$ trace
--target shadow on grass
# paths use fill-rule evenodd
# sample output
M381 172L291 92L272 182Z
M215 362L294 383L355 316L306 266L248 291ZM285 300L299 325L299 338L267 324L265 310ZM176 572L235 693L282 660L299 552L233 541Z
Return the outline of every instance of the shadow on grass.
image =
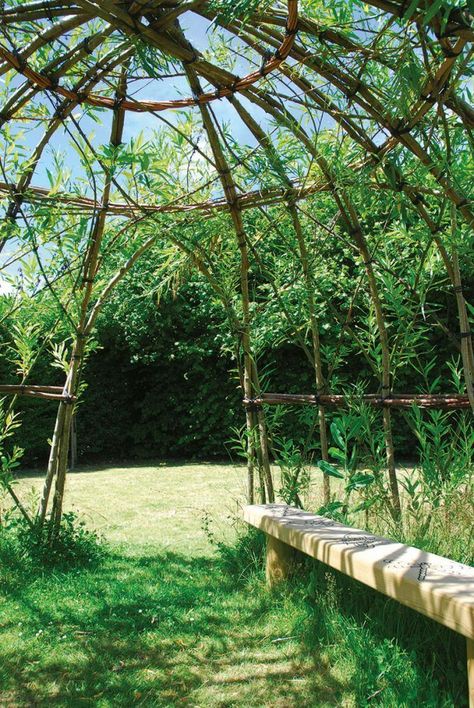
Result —
M217 460L216 459L208 460L183 459L169 460L158 460L155 458L145 459L121 460L109 460L99 459L96 464L92 461L86 464L76 466L69 474L73 475L76 474L108 472L112 469L117 470L130 471L131 468L136 469L145 469L156 468L157 471L168 468L176 468L185 467L190 468L197 467L220 468L224 467L245 469L245 465L241 462L231 461L228 457ZM39 468L26 468L18 470L16 474L18 479L29 478L44 478L46 469L46 461L43 466Z
M188 558L172 552L156 557L128 557L115 554L95 570L40 573L17 572L14 577L12 563L5 579L0 651L0 704L25 706L54 705L245 705L253 706L339 705L346 686L325 668L326 679L324 686L314 679L315 661L321 674L325 662L313 656L302 656L298 646L274 643L279 623L279 606L264 589L261 579L254 578L253 589L223 574L219 561L211 558Z
M357 706L374 705L420 705L433 707L468 706L468 695L465 638L428 618L316 561L304 559L299 570L300 581L304 584L307 609L305 626L302 632L302 642L309 651L320 652L322 648L339 641L339 652L346 652L354 666L352 687ZM400 697L404 695L406 702L400 703L393 697L394 693ZM405 683L411 684L412 691L406 692ZM389 693L393 698L386 698Z
M262 540L254 536L245 547L237 547L220 558L188 557L176 553L136 556L114 553L95 569L33 573L4 554L0 630L0 705L23 706L132 706L305 706L376 705L385 706L464 706L466 694L462 678L463 642L458 636L318 564L306 563L293 582L269 594L265 589L262 571L257 569Z

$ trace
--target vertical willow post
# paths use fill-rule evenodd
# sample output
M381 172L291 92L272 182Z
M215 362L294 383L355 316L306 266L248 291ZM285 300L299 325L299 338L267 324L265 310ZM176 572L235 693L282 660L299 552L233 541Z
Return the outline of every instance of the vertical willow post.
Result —
M210 114L206 105L200 103L199 106L204 127L206 131L225 195L233 225L240 256L240 282L242 313L241 342L244 361L244 394L246 398L251 400L258 392L258 381L256 364L252 352L250 338L250 322L249 257L243 221L238 202L237 190ZM262 468L265 485L266 499L270 503L275 500L273 480L269 457L267 431L265 417L263 410L259 409L255 411L258 431L258 440L257 457ZM185 64L184 68L194 95L198 95L202 92L196 74L190 66ZM254 411L247 409L246 416L248 433L251 437L255 428Z
M302 227L295 204L289 203L289 209L298 243L299 251L306 287L313 347L314 371L317 394L326 393L326 384L323 373L319 329L315 308L314 291L314 284L306 244ZM324 407L319 401L318 406L318 416L321 451L321 456L324 461L329 460L326 416ZM330 477L323 472L323 493L324 503L328 504L330 500Z
M294 201L287 204L297 238L300 257L306 289L313 349L313 363L315 374L315 380L317 393L325 392L326 386L323 374L319 332L319 327L316 316L314 293L314 283L307 249L304 234ZM293 185L286 172L279 155L269 137L240 102L232 95L228 101L234 106L243 122L251 132L265 152L278 175L285 188L292 189ZM321 456L323 460L328 461L328 441L326 420L324 406L318 405L318 416L321 450ZM330 502L330 477L323 472L323 496L325 505Z
M105 179L102 198L102 205L95 219L90 240L84 259L82 286L82 296L75 339L64 392L73 397L77 392L87 341L86 328L95 279L97 275L100 250L104 233L112 181L112 172L109 167L105 172ZM61 522L65 483L67 470L71 428L74 406L65 400L59 406L48 466L38 512L38 521L41 527L45 522L53 479L56 479L55 489L51 513L50 534L56 534ZM116 105L113 114L110 138L110 144L116 148L121 143L124 121L124 112L119 105L126 92L126 70L124 66L116 93Z

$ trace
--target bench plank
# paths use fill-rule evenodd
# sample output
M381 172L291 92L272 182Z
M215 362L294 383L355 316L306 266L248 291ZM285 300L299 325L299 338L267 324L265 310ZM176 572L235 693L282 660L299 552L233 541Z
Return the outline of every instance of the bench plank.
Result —
M330 566L446 626L474 641L474 568L425 551L386 539L286 505L269 504L245 506L244 511L245 521L282 542Z

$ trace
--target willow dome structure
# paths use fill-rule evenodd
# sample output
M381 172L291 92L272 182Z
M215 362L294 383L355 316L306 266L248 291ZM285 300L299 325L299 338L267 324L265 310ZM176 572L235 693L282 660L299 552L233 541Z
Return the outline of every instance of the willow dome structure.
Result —
M327 460L326 406L343 404L344 396L330 392L321 356L312 264L315 257L306 232L308 222L334 238L344 238L363 269L381 353L377 391L365 396L368 403L381 407L393 514L400 512L391 427L391 407L417 405L449 408L474 406L474 357L458 260L473 241L474 209L469 190L474 110L469 104L468 82L474 34L469 9L431 0L310 1L254 2L147 0L54 0L2 3L0 67L3 82L0 112L4 266L15 263L15 250L33 253L40 267L40 287L52 291L58 279L68 280L72 295L67 300L57 296L59 314L71 327L73 345L65 386L4 385L2 390L60 401L39 518L44 523L53 485L52 524L60 523L72 415L80 381L81 363L100 307L115 286L159 237L170 239L208 279L226 309L235 335L249 434L249 498L253 500L254 468L259 470L266 499L274 500L263 403L311 403L318 407L321 454ZM462 357L466 395L395 394L377 250L379 245L360 213L363 191L414 216L424 244L420 252L434 248L443 262L457 308L458 332L454 335ZM314 367L315 393L305 397L262 394L251 339L252 296L249 290L249 272L258 257L245 222L245 213L256 209L268 217L269 228L278 234L279 219L288 219L296 238L296 253L307 290L309 355ZM237 309L212 272L223 242L233 240L239 259L241 303ZM233 228L199 239L179 238L177 230L224 212ZM322 223L318 211L319 198L332 204L334 221ZM109 257L118 268L114 275L104 267Z

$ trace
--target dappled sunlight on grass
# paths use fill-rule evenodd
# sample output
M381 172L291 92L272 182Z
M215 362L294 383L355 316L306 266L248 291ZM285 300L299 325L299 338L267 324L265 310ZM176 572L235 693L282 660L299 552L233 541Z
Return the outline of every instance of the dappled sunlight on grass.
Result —
M425 706L462 706L465 698L463 639L393 602L308 560L292 582L270 593L266 590L262 562L263 538L257 533L246 533L238 522L245 484L245 468L229 465L179 464L78 470L68 480L68 504L85 515L90 525L99 529L109 542L109 552L99 564L68 570L38 568L13 554L7 538L0 542L0 706L216 706L268 706L272 708L374 705L409 708L417 702ZM39 476L25 475L18 486L23 495L42 482Z
M2 578L0 680L2 699L13 705L132 705L292 705L313 700L314 658L302 655L297 635L292 634L293 614L284 617L265 589L262 573L247 580L229 571L226 575L202 526L205 513L218 539L235 539L234 522L244 497L245 468L231 465L180 464L77 470L68 479L68 506L82 513L90 525L99 529L113 545L112 555L98 568L33 574L29 569L8 568L8 559L4 558ZM334 704L333 694L341 696L342 684L329 680L322 683L314 697L319 696L317 705ZM19 485L23 495L40 488L41 476L25 474Z
M281 633L291 629L294 617L282 618L278 602L274 603L262 589L262 578L254 578L254 587L236 588L231 578L222 576L218 563L210 558L191 558L169 553L153 558L147 556L125 557L116 554L97 570L45 575L10 583L2 604L9 607L9 622L3 622L0 679L4 691L23 706L35 701L53 704L72 703L79 695L82 702L103 705L129 705L135 702L153 705L166 705L173 702L195 705L224 705L237 700L263 706L271 695L270 705L296 704L297 696L308 698L314 665L312 658L302 657L296 638L281 637ZM320 688L320 700L325 701L335 689L338 696L342 686L334 679Z

